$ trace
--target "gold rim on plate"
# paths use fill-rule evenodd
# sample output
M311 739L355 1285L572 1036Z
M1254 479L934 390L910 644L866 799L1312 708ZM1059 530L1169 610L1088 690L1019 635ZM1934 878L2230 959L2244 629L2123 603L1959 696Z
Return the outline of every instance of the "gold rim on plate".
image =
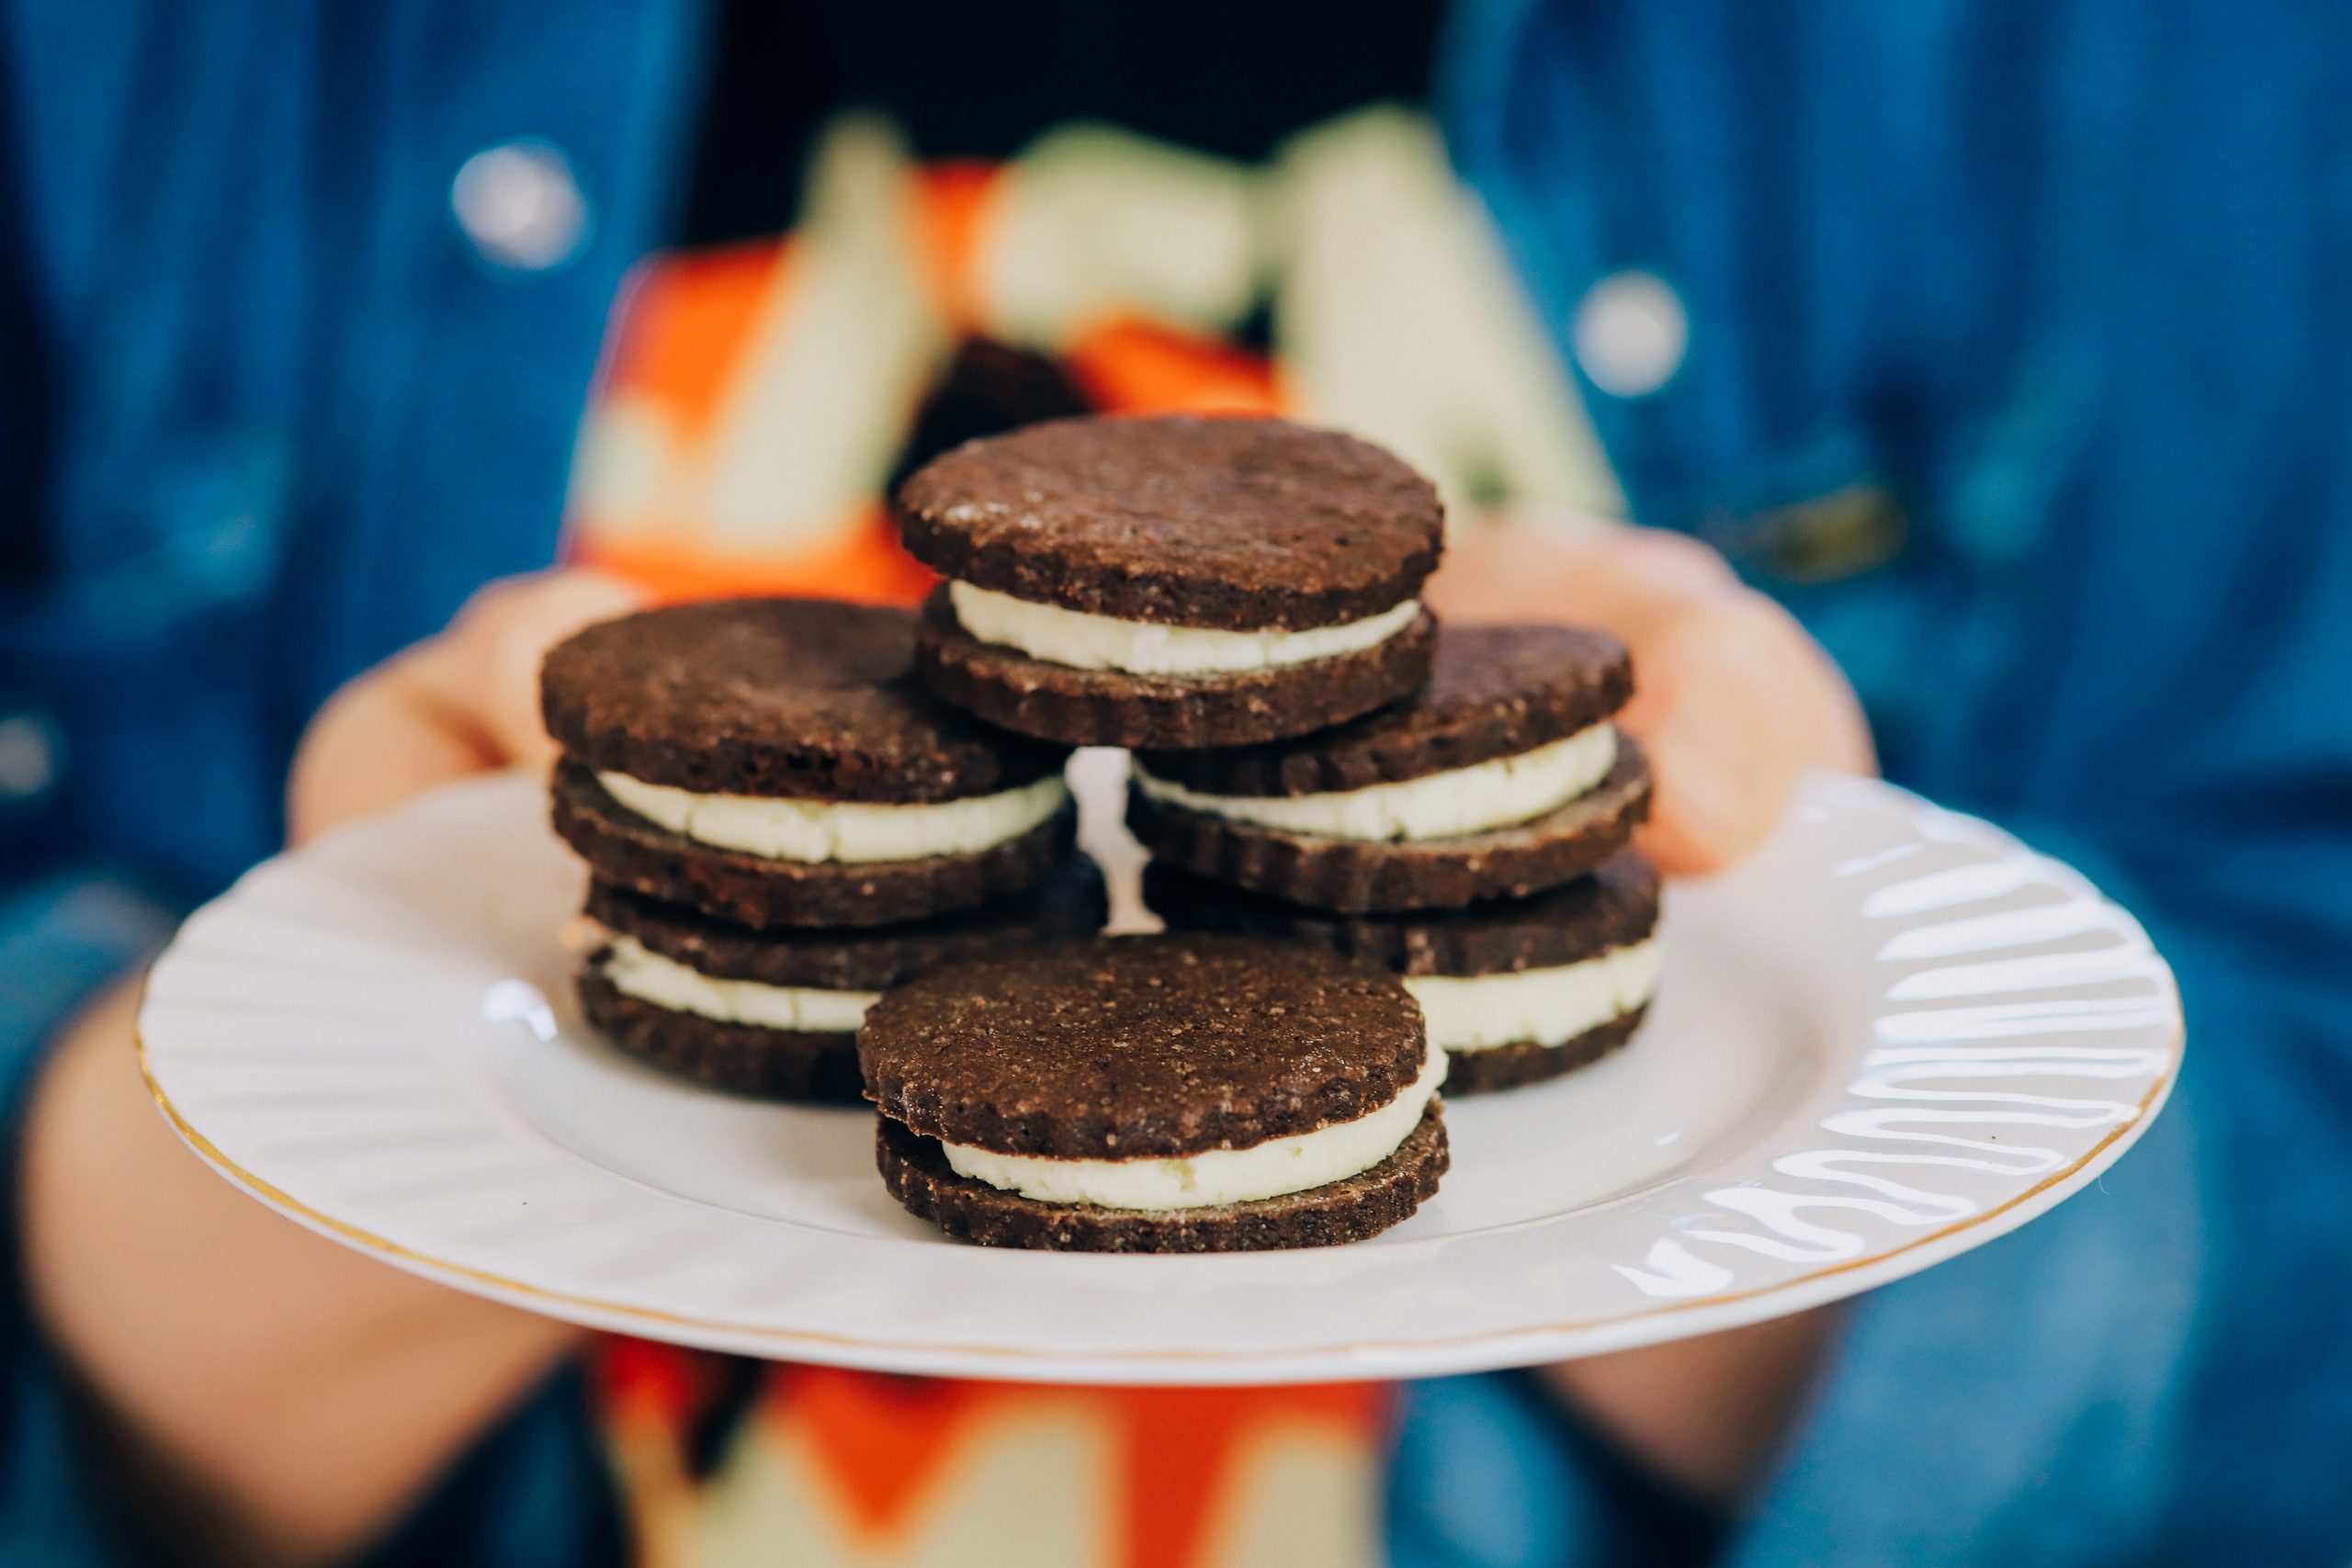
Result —
M2134 1110L2077 1159L1991 1208L1893 1247L1838 1262L1781 1281L1596 1318L1406 1341L1355 1341L1261 1351L1154 1350L1063 1352L967 1343L943 1344L860 1338L853 1336L727 1322L608 1301L534 1284L424 1253L322 1213L238 1165L195 1128L173 1103L152 1070L143 1031L133 1027L140 1069L149 1092L176 1134L207 1163L267 1204L363 1249L512 1294L625 1318L778 1344L858 1349L880 1359L903 1354L1111 1365L1122 1362L1204 1362L1243 1364L1310 1357L1339 1359L1435 1349L1579 1333L1799 1291L1813 1282L1876 1266L1995 1221L2077 1176L2128 1134L2135 1133L2167 1095L2177 1074L2186 1033L2176 1025L2168 1051L2169 1062Z

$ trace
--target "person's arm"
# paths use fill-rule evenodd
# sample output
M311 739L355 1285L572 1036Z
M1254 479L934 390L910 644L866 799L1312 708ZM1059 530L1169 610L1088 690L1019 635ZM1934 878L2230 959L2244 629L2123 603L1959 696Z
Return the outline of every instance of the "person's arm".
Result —
M575 1338L567 1325L430 1284L315 1236L250 1201L203 1167L159 1117L139 1077L132 1036L136 983L125 983L86 1010L59 1044L33 1093L23 1135L19 1215L27 1292L40 1325L98 1405L105 1427L164 1496L192 1558L264 1564L323 1562L360 1547L390 1525L471 1439L545 1372ZM572 572L486 589L444 636L405 652L340 692L311 726L289 785L289 823L298 840L390 806L451 777L548 757L536 711L536 665L546 646L577 626L628 608L633 596L611 581Z
M1637 691L1622 721L1649 749L1655 774L1656 805L1641 845L1671 875L1701 875L1726 867L1758 846L1778 819L1800 775L1810 766L1873 773L1875 756L1859 703L1831 660L1783 609L1741 584L1716 553L1683 536L1572 518L1519 517L1464 530L1430 590L1439 613L1463 620L1552 620L1600 626L1624 638L1633 653ZM1752 1482L1778 1446L1808 1387L1833 1320L1824 1310L1692 1340L1551 1365L1540 1379L1602 1432L1681 1491L1714 1502L1733 1499Z

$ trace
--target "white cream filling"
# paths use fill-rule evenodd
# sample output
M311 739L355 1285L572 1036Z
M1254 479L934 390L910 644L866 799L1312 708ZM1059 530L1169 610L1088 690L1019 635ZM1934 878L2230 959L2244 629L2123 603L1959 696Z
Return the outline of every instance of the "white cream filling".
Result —
M1476 833L1539 818L1588 792L1608 775L1617 758L1615 726L1605 720L1561 739L1520 753L1404 781L1300 796L1243 796L1199 793L1136 768L1136 778L1147 796L1182 808L1300 834L1370 841L1449 838Z
M1069 797L1066 782L1057 773L1001 793L935 803L899 805L695 793L606 771L597 775L604 787L618 803L666 829L703 843L781 861L858 863L898 861L971 852L1016 838L1054 815Z
M962 581L949 584L950 602L960 625L981 641L1012 648L1035 659L1068 667L1148 675L1216 675L1287 667L1372 648L1409 626L1421 612L1414 598L1369 617L1342 625L1298 630L1230 630L1158 624L1091 614L1018 598Z
M1432 1043L1451 1051L1472 1051L1527 1041L1555 1047L1625 1014L1651 1000L1659 981L1663 949L1653 936L1572 964L1476 976L1406 976L1403 983L1422 1008Z
M649 949L634 937L614 932L601 969L605 978L623 993L659 1006L718 1021L801 1032L854 1033L880 993L773 986L754 981L711 976Z
M1329 1184L1368 1169L1393 1155L1417 1127L1445 1074L1446 1054L1433 1045L1422 1073L1394 1100L1363 1117L1244 1148L1215 1150L1178 1158L1071 1159L1007 1154L943 1142L944 1156L956 1173L1040 1201L1149 1211L1204 1208L1265 1199Z

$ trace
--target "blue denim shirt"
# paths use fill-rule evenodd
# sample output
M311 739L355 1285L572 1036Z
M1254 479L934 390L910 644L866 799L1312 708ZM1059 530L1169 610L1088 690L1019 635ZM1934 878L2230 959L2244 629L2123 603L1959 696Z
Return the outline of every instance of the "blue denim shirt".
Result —
M1583 387L1639 515L1723 540L1814 626L1863 691L1894 777L2079 862L2144 917L2181 971L2195 1048L2174 1109L2101 1185L2013 1236L1859 1303L1770 1483L1723 1530L1720 1555L1743 1564L2344 1560L2352 1551L2352 1232L2338 1218L2352 1182L2352 15L2316 4L2140 7L1910 0L1469 0L1453 22L1442 73L1449 132L1566 356L1592 286L1630 271L1661 280L1689 324L1687 354L1655 390ZM674 0L223 0L203 6L0 0L0 1107L14 1105L58 1019L187 906L276 846L282 771L303 718L340 679L442 623L476 583L553 553L571 435L622 269L660 237L700 77L701 9ZM1504 1378L1422 1384L1409 1398L1390 1492L1392 1553L1412 1567L1660 1561L1702 1546ZM492 1439L386 1557L552 1564L607 1550L574 1391L558 1387ZM43 1347L0 1281L0 1561L109 1562L103 1481L83 1463ZM487 260L450 215L450 179L475 151L522 138L560 148L591 214L578 254L541 272ZM1749 525L1837 492L1871 495L1901 545L1866 570L1788 572Z

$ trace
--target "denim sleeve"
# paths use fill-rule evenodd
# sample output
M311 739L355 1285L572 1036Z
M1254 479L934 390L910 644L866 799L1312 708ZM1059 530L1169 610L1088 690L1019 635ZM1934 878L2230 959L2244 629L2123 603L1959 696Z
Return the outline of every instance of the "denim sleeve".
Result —
M22 1267L14 1179L28 1100L50 1042L96 992L158 949L173 925L171 911L120 882L70 874L0 894L0 1157L6 1160L8 1200L0 1210L0 1562L92 1568L140 1561L138 1548L119 1528L119 1508L103 1443L93 1442L79 1393L29 1314ZM368 1568L594 1568L623 1560L623 1528L582 1376L569 1369L552 1379L462 1457L427 1499L361 1559Z
M1724 1517L1662 1484L1522 1371L1421 1381L1401 1389L1396 1446L1386 1492L1385 1536L1389 1568L1693 1568L1714 1560L1726 1530Z

